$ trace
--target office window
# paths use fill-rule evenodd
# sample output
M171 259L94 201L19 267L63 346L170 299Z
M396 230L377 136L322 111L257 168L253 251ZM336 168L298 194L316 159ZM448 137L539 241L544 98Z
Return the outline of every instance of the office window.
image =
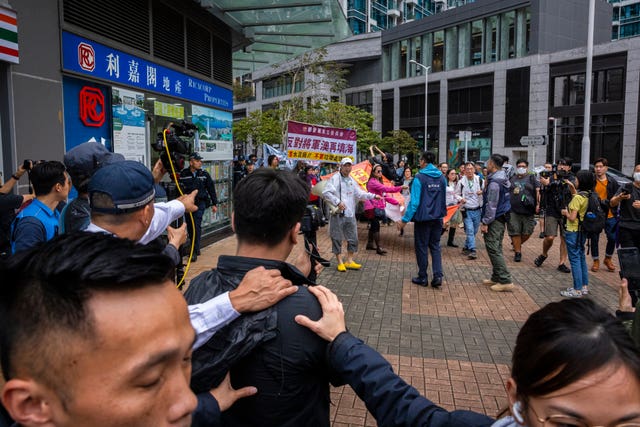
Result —
M515 10L501 14L501 31L500 38L501 52L500 59L503 60L515 57L516 53L515 26Z
M408 40L402 40L400 43L400 50L399 73L399 78L404 78L408 77L407 73L408 57L407 59L408 49Z
M433 33L432 62L432 72L438 72L443 70L444 53L444 31L440 30Z
M470 65L477 65L482 63L482 54L483 24L482 20L477 20L472 22L471 27L470 54Z

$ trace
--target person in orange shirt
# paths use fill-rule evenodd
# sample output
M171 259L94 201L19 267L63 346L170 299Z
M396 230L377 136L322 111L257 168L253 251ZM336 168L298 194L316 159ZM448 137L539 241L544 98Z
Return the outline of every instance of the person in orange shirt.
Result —
M608 162L606 158L599 158L594 161L595 181L594 191L599 195L603 208L607 215L604 232L607 238L607 242L605 252L605 258L603 263L610 272L614 272L615 268L612 259L615 249L615 244L616 236L615 229L616 219L609 204L610 200L618 191L619 185L614 179L609 179L606 173L608 169ZM599 241L600 235L598 234L591 237L590 245L593 263L591 269L594 272L598 272L600 266L599 257Z

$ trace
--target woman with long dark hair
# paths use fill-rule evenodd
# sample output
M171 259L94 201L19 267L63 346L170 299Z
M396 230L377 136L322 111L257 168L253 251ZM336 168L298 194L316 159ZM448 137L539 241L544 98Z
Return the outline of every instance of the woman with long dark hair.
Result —
M369 227L368 240L366 250L376 250L377 255L384 255L388 252L380 246L380 220L384 219L384 211L386 202L393 204L400 204L397 200L391 197L387 197L387 193L397 193L403 190L404 186L384 186L382 179L382 166L378 164L374 164L367 184L367 191L374 194L380 195L381 199L368 200L364 202L365 215L368 217L370 226ZM379 211L379 215L375 214Z

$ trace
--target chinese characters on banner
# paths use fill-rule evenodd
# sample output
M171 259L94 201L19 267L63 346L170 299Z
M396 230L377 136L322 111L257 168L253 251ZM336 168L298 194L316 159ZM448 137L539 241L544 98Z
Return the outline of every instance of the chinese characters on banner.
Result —
M291 121L288 121L287 149L287 158L293 159L317 161L329 163L339 163L342 158L347 157L355 159L357 134L355 130L335 128L315 125Z

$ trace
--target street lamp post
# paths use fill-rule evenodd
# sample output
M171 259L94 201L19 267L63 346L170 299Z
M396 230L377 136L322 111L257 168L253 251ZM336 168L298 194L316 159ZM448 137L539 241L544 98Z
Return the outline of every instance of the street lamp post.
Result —
M553 137L552 158L552 164L555 164L556 160L557 140L557 118L553 117L549 117L549 121L553 121Z
M595 6L595 0L589 0L588 30L586 66L585 85L584 112L583 135L581 143L581 168L588 170L590 161L590 145L591 111L592 79L593 45L593 41Z
M424 134L424 149L423 151L427 152L428 125L428 75L431 68L430 66L426 66L412 59L409 62L425 70L425 103Z

